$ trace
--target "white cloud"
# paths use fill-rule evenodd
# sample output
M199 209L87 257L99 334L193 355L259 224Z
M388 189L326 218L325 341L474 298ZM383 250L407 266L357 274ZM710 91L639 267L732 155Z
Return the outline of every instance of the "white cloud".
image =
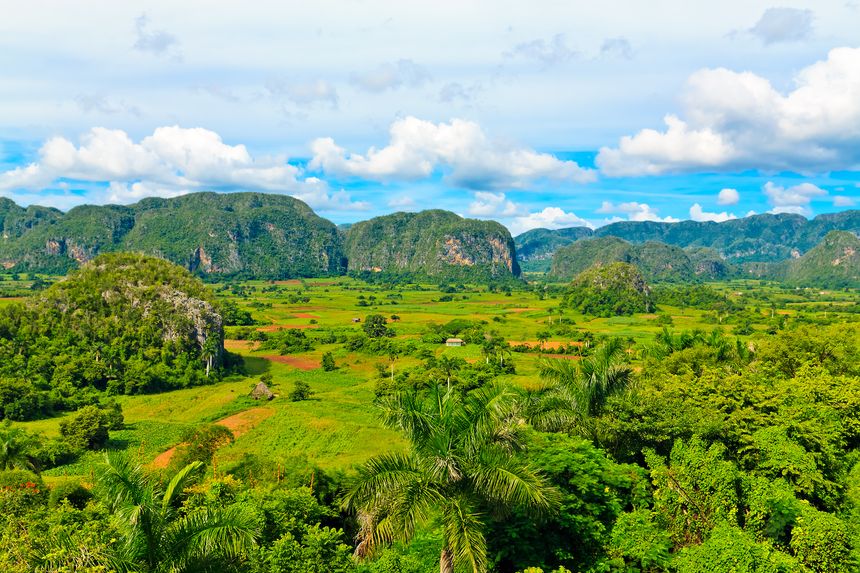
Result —
M856 201L852 198L847 196L838 195L833 197L833 205L837 207L850 207L856 205Z
M174 35L163 30L150 30L150 21L148 17L145 13L137 17L135 21L136 40L132 47L136 50L151 53L157 55L163 55L172 51L177 58L180 56L177 50L179 43L178 39Z
M317 138L311 145L313 156L309 166L335 175L365 178L379 181L412 180L429 177L438 170L445 170L447 180L455 185L469 189L484 190L508 187L522 188L541 180L585 183L596 179L595 171L581 168L576 162L560 160L552 155L490 139L476 122L455 119L448 123L435 123L410 117L395 121L390 127L390 139L388 145L380 149L370 148L365 155L351 153L336 144L332 138Z
M360 209L369 207L364 203L352 203L345 192L330 192L326 183L315 177L305 177L301 169L288 163L285 157L252 157L244 145L226 145L217 133L205 128L158 127L153 134L136 143L123 131L96 127L82 135L78 146L63 137L55 137L45 142L39 151L39 161L0 174L0 190L23 191L39 191L56 185L57 180L64 179L96 184L108 182L107 199L117 202L129 202L149 195L172 196L193 191L251 190L291 194L320 209Z
M679 222L679 219L669 216L661 218L658 214L657 210L644 203L630 202L615 204L609 201L603 201L601 206L596 212L601 214L626 215L628 221L646 221L669 222ZM612 221L621 219L613 219Z
M387 203L388 207L399 209L410 209L415 207L416 203L413 198L407 195L400 195L391 198Z
M720 205L734 205L738 203L740 199L739 193L736 189L730 188L724 188L718 193L717 202Z
M351 74L351 82L357 87L367 92L377 93L404 87L418 87L428 81L431 77L424 67L409 59L402 59L395 62L383 64L375 69L360 73Z
M722 222L738 218L733 213L723 212L717 213L709 212L705 212L699 203L695 203L689 208L689 213L691 220L699 222L711 221L714 222Z
M474 194L474 201L469 205L468 213L473 216L494 217L510 217L518 214L520 209L516 204L506 198L505 193L498 193L479 191Z
M772 182L768 182L764 185L763 190L773 208L769 211L774 214L783 213L791 213L807 216L811 215L811 210L809 206L812 200L828 195L827 191L811 183L804 183L787 188L782 186L777 185Z
M749 72L735 72L723 68L700 70L689 77L683 97L685 118L667 114L665 130L645 129L634 135L622 137L617 148L602 147L597 159L598 166L609 176L655 175L670 172L698 171L703 169L724 170L755 169L805 171L851 170L860 167L860 48L837 48L830 51L827 58L801 70L794 78L795 88L784 95L775 89L768 80Z
M458 101L468 102L473 100L476 94L481 88L480 84L474 84L468 87L458 82L449 82L442 86L439 92L438 98L439 102L446 103L450 103Z
M574 58L579 54L576 51L569 49L566 44L566 35L561 33L555 35L548 41L542 39L538 39L516 45L511 51L503 53L506 58L522 58L538 62L547 67L568 61Z
M600 55L603 57L613 57L627 59L631 59L633 56L633 49L629 41L623 37L617 37L615 38L608 38L603 41L600 50Z
M540 211L530 213L526 215L515 217L507 226L513 235L518 235L526 231L537 228L555 229L582 226L594 228L593 224L586 220L581 218L572 212L566 212L562 209L557 207L548 207Z
M757 37L766 45L778 43L796 42L808 39L811 35L814 16L812 10L783 7L773 7L767 9L756 24L749 29L750 33Z
M272 95L283 97L300 106L308 106L318 102L327 102L333 109L338 107L338 94L335 86L326 80L320 79L297 82L292 82L282 79L270 79L266 84L266 88Z

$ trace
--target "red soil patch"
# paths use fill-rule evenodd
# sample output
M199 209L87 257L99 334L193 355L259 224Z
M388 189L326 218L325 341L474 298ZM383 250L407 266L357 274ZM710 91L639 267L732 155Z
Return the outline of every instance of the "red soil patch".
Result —
M301 285L301 281L296 279L289 279L291 280L286 280L274 281L274 284L281 285Z
M516 308L504 309L509 312L514 313L522 313L524 312L541 310L537 308L525 307L523 308Z
M236 340L232 339L224 339L224 348L229 351L254 350L259 346L259 341Z
M310 319L317 319L320 317L317 315L306 313L295 313L293 316L297 318Z
M235 438L237 438L251 429L261 422L274 414L275 410L271 408L259 407L249 409L216 422L216 424L226 427L232 432ZM150 466L154 468L161 469L166 468L169 464L178 447L174 446L165 451L160 454L151 462Z
M578 341L571 341L567 342L563 341L546 341L543 346L544 348L553 349L557 349L566 346L573 346L582 347L585 343ZM541 346L539 341L509 341L510 346L514 346L527 345L531 347L538 348Z
M311 359L293 356L269 355L260 356L260 357L270 361L287 364L304 371L315 369L320 367L320 363Z

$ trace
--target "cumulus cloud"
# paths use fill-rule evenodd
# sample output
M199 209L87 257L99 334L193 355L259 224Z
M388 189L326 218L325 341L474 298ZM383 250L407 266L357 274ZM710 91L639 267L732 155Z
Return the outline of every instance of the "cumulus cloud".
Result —
M389 144L382 148L370 148L364 155L351 153L336 144L332 138L317 138L311 145L313 156L308 167L338 176L357 177L379 181L414 180L428 177L437 172L444 172L448 182L461 187L478 190L487 190L503 188L522 188L541 180L551 180L561 182L591 182L597 177L594 171L580 167L576 162L561 160L552 155L490 139L478 124L470 121L455 119L448 123L435 123L410 116L396 121L389 128Z
M469 215L488 217L509 217L518 214L520 210L518 206L513 202L507 199L505 193L498 193L479 191L474 194L474 200L470 205L468 211Z
M633 56L633 49L629 41L623 37L617 37L615 38L608 38L603 41L600 50L600 55L603 57L611 57L627 59L631 59Z
M778 186L772 182L768 182L763 186L763 191L772 207L770 212L775 214L784 213L790 213L808 216L812 214L810 206L811 201L826 196L828 192L811 183L804 183L789 187Z
M809 38L812 33L814 15L811 10L785 7L773 7L767 9L755 25L747 31L759 39L766 45L802 41Z
M507 226L513 235L517 235L532 229L539 228L556 229L581 226L584 227L594 228L593 224L586 220L581 218L572 212L566 212L562 209L557 207L547 207L540 211L531 213L513 218Z
M833 197L833 205L837 207L850 207L856 205L856 201L852 198L847 196L838 195Z
M717 200L718 205L734 205L739 202L740 198L739 192L735 189L731 188L724 188L718 193Z
M419 87L432 78L429 72L422 66L409 59L402 59L392 63L385 63L374 69L364 72L356 73L351 76L351 83L362 90L374 93L378 93L403 87Z
M837 48L830 51L827 58L800 71L794 78L794 89L783 95L766 79L749 72L736 72L722 68L700 70L689 77L683 97L684 116L666 115L664 130L645 129L632 136L623 136L616 148L603 147L598 154L597 165L608 176L654 175L670 172L755 169L805 171L851 170L860 167L860 48Z
M507 58L520 58L537 62L547 67L562 63L571 60L579 55L577 51L569 49L566 44L566 35L560 33L552 37L549 41L542 39L538 39L518 44L511 50L502 54Z
M663 217L659 216L656 209L645 203L633 202L628 202L617 204L607 201L603 201L601 207L596 211L597 213L615 215L625 215L629 221L646 221L669 222L677 222L680 220L671 216ZM612 220L622 220L624 219L616 218Z
M0 174L0 191L38 191L48 188L61 179L96 184L108 184L107 200L124 203L133 201L145 196L171 196L199 190L217 191L249 190L291 194L320 209L360 209L369 207L362 203L352 203L345 191L330 192L326 183L315 177L306 177L299 167L289 164L284 157L252 157L244 145L226 145L217 133L204 128L159 127L152 134L135 143L125 131L95 127L81 136L78 145L63 137L55 137L45 142L40 149L38 161Z
M132 47L138 51L151 53L155 55L163 55L171 53L176 57L179 57L178 47L180 42L175 35L163 30L150 30L150 18L144 13L135 19L136 40Z
M701 206L697 202L690 207L689 211L690 219L694 221L701 222L711 221L714 222L722 222L738 218L733 213L723 212L717 213L709 212L705 212Z
M338 102L338 94L335 86L326 80L320 79L296 82L292 82L282 78L266 81L266 88L272 96L285 98L300 106L309 106L318 102L328 103L333 108L337 108Z

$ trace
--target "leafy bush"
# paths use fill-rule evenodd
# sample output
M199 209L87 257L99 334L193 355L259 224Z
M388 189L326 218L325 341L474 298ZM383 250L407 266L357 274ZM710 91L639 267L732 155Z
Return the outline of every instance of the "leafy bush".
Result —
M107 414L95 406L86 406L80 410L69 419L62 420L59 427L60 433L68 444L76 450L97 449L104 448L109 438L109 430L110 422Z

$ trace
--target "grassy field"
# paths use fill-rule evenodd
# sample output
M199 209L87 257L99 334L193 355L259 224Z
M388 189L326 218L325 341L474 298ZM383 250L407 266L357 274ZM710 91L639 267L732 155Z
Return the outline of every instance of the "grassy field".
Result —
M154 395L120 397L128 428L111 434L110 448L129 450L147 463L178 442L184 429L215 421L261 405L247 396L264 372L272 376L271 389L279 396L261 406L273 410L257 424L245 430L233 444L221 448L217 457L223 467L253 454L280 463L299 458L327 470L347 469L372 455L404 446L397 434L380 426L373 403L378 364L390 367L387 357L348 351L341 345L317 345L313 351L281 356L271 350L260 350L255 343L227 339L227 348L244 356L246 374L232 376L216 384ZM334 329L361 330L354 318L363 320L369 314L397 315L400 319L390 322L400 340L414 340L437 356L445 354L473 361L481 358L480 348L473 345L455 348L419 342L430 323L443 324L456 318L486 321L485 328L510 341L538 346L538 334L561 317L574 321L569 335L548 338L546 347L565 344L589 331L594 337L619 336L640 343L650 341L669 319L675 331L718 328L714 318L704 311L661 306L660 313L608 318L586 317L568 310L559 315L560 298L528 291L488 292L486 288L443 294L436 285L387 290L347 278L273 282L244 282L239 288L214 285L217 296L233 300L259 323L255 328L268 332L281 328L298 328L310 333ZM747 281L711 285L765 317L777 312L792 316L800 307L820 314L839 312L841 305L856 303L857 293L784 290ZM536 383L539 352L514 352L517 373L505 378L526 387ZM48 478L88 474L100 454L88 454L73 464L46 471ZM286 397L297 378L306 381L314 392L311 400L292 402ZM60 417L20 424L28 429L48 435L57 435ZM319 367L322 354L331 351L339 369L327 373ZM395 361L395 369L408 368L419 360L406 356ZM762 297L777 301L775 310Z

